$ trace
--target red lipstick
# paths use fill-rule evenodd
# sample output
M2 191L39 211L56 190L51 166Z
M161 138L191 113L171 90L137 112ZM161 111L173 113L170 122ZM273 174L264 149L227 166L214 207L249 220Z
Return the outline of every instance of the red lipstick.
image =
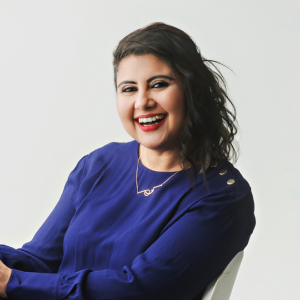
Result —
M146 132L155 130L161 126L165 121L167 116L165 116L165 118L163 120L156 124L148 126L144 126L142 125L138 122L138 118L144 118L154 116L159 114L150 114L148 115L144 115L140 116L136 119L135 120L135 121L138 125L140 129Z

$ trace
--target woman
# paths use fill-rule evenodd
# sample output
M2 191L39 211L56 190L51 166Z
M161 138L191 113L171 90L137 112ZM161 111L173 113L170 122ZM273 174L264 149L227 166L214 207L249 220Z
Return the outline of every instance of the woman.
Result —
M127 143L111 143L83 157L69 176L61 197L55 208L33 238L20 249L0 245L0 294L3 298L22 299L199 299L210 281L221 272L235 255L246 247L255 226L254 205L250 187L247 182L228 160L236 154L233 143L236 132L234 112L228 110L227 105L230 101L222 84L222 77L207 66L213 62L204 60L198 48L187 34L177 28L161 23L155 23L130 33L121 41L114 53L114 65L118 112L124 127L134 140Z

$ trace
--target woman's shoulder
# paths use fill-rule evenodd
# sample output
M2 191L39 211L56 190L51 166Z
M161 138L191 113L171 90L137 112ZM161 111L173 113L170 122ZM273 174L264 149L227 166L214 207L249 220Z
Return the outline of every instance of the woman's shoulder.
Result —
M251 188L248 182L241 173L233 164L228 161L213 161L211 166L208 170L206 175L208 190L212 193L222 193L239 192L243 192L247 193L251 191Z
M118 158L129 155L133 156L135 155L135 151L137 148L138 143L134 140L133 140L129 142L111 142L101 147L94 150L87 155L87 160L89 160L94 161L103 158L101 159L111 158L113 157Z
M205 180L202 174L199 175L199 180L195 186L190 192L191 199L194 199L192 206L196 205L230 205L234 203L238 204L243 203L247 203L253 206L254 202L250 185L237 168L231 163L227 161L212 162L211 167L206 172Z
M190 194L189 198L194 201L189 201L188 211L193 211L198 210L201 215L206 215L211 216L215 214L223 215L226 218L238 213L246 218L251 221L251 226L255 227L254 208L254 200L250 185L242 175L241 172L228 161L224 161L220 162L214 162L211 167L207 170L206 177L206 184L204 180L200 180Z
M128 142L112 142L94 150L82 158L81 159L78 164L81 164L85 174L91 171L96 171L105 168L109 165L120 165L128 163L132 160L136 160L138 144L135 140Z

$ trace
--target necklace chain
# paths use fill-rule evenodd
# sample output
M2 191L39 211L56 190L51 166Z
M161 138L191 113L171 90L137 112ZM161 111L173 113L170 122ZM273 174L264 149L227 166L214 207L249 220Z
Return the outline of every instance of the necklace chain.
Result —
M153 187L151 190L147 189L142 191L138 191L138 169L140 158L141 157L139 157L137 165L136 176L136 182L137 194L144 193L144 196L148 196L152 194L156 188L160 187L175 175L180 171L180 170L176 172L172 175L166 180L161 184Z

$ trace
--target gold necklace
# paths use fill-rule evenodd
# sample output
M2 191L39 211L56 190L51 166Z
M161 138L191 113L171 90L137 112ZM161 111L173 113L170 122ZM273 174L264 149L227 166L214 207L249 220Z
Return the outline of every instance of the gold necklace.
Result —
M138 169L140 158L141 157L139 157L137 165L136 176L136 182L137 194L144 193L144 196L148 196L152 194L156 188L160 187L175 175L179 172L180 172L180 170L175 173L171 176L165 181L161 184L153 187L151 190L147 189L142 191L138 191Z

